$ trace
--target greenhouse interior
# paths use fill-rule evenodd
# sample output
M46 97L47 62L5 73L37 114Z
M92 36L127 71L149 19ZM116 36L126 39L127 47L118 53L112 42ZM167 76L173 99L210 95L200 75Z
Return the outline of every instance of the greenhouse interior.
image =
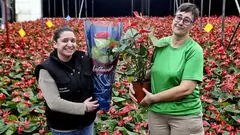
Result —
M235 0L0 0L0 20L1 24L0 35L0 134L5 135L240 135L240 0Z

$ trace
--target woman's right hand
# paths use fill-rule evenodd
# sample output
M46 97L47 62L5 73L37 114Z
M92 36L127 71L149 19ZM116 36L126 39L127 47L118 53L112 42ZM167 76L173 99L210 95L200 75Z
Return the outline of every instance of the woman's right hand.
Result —
M131 82L129 85L129 94L131 98L134 102L137 102L137 99L134 97L135 91L133 88L133 86Z
M96 110L98 107L99 106L98 101L91 101L92 99L92 97L90 97L83 102L86 106L86 112L90 112Z

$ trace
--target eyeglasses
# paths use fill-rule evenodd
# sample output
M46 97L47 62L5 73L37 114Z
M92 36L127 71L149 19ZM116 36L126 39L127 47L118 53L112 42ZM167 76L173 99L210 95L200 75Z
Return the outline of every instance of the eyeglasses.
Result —
M183 20L183 24L186 25L191 25L189 24L193 23L193 21L187 18L182 18L182 16L178 15L176 15L174 19L176 22L179 22Z

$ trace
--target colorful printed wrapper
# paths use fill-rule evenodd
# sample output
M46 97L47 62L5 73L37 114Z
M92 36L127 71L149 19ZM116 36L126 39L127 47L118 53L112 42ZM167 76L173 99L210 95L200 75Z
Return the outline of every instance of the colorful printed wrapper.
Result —
M99 110L101 110L108 111L110 107L112 94L112 86L114 82L114 80L115 70L117 65L119 53L113 53L112 50L113 47L119 45L120 40L122 35L122 28L123 24L119 22L99 21L94 21L86 20L85 19L84 24L85 35L87 43L87 47L88 55L92 58L93 64L93 69L94 75L93 79L94 87L94 93L95 97L99 104Z

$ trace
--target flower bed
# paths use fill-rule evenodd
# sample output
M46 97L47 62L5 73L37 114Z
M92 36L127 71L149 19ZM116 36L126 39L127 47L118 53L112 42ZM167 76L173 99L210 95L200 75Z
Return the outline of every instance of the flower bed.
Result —
M41 20L9 24L10 45L6 45L6 34L0 31L0 124L0 134L4 133L13 134L43 134L48 132L46 129L46 118L44 114L44 102L41 90L37 87L36 80L34 76L34 72L35 65L39 63L47 57L49 53L53 48L51 38L54 30L60 26L66 24L72 26L76 34L78 44L80 49L86 50L86 44L83 31L84 33L83 21L73 19L68 22L58 18L50 18L54 25L51 29L45 26L43 32ZM213 23L214 29L209 33L200 31L199 24L199 19L196 23L195 26L191 32L191 36L203 47L205 63L204 66L204 81L201 86L201 99L203 102L203 119L206 135L215 135L220 134L233 135L240 134L240 57L240 28L237 33L230 46L228 44L239 20L237 16L226 17L225 26L225 42L223 46L221 43L221 17L213 16L210 18L203 18L203 27L209 22ZM102 135L114 134L115 135L140 134L142 135L147 134L147 123L146 110L131 101L128 94L128 78L120 73L130 71L130 61L118 61L116 81L113 87L113 104L107 114L99 110L96 122L96 132ZM162 18L156 17L147 18L145 24L146 26L150 24L154 25L155 29L155 36L159 38L165 36L171 35L171 26L172 16ZM124 17L122 18L94 18L93 20L121 21L125 23L137 21L132 18ZM26 36L21 38L17 32L22 27L26 32ZM152 53L152 48L149 48L150 53ZM47 22L47 18L43 21Z

